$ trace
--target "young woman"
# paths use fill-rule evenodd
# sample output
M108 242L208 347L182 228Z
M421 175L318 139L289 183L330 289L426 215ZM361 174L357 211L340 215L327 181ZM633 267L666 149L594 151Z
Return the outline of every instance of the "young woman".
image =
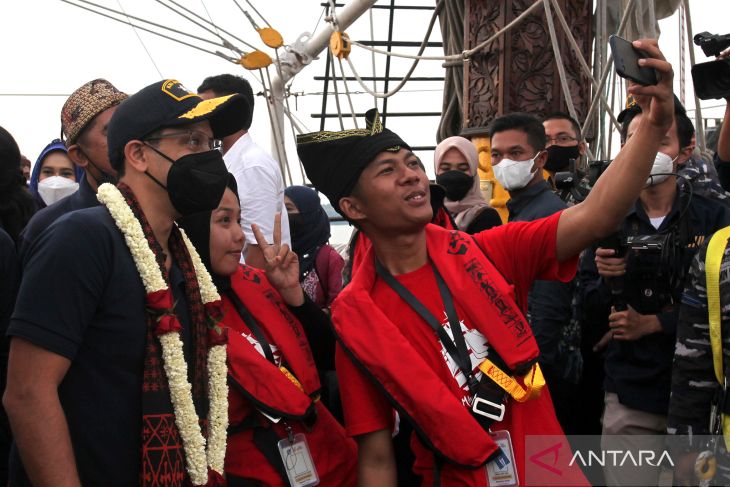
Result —
M458 136L453 136L442 141L436 148L434 154L434 169L436 176L436 183L444 188L446 192L444 205L454 220L459 230L473 234L501 224L501 220L496 210L490 207L481 194L478 172L478 154L476 148L468 139Z
M40 207L48 206L78 190L79 182L83 176L83 170L74 165L68 156L65 144L56 138L44 148L33 167L29 185L30 190Z
M354 486L356 474L356 446L318 398L321 390L317 368L333 369L334 342L327 323L328 318L315 304L306 299L299 283L298 258L285 244L281 245L281 221L277 214L273 244L269 244L254 224L254 231L267 263L265 272L239 263L244 238L239 222L240 209L235 182L232 178L217 210L183 218L180 224L186 231L212 275L224 303L223 322L228 328L229 394L229 434L225 469L229 487L256 485L288 486L287 475L306 475L315 469L321 485ZM300 447L305 438L308 454ZM293 444L295 454L285 449Z
M344 260L328 242L330 237L330 225L328 217L321 205L318 194L313 190L305 186L290 186L285 189L285 204L289 222L292 241L292 250L298 255L299 263L300 283L307 294L320 308L328 308L342 288L342 270L344 266Z

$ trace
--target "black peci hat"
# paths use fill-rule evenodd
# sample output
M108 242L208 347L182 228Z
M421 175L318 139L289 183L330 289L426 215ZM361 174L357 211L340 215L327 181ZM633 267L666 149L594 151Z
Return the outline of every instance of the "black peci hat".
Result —
M332 132L325 131L299 135L297 139L297 150L308 178L317 190L325 194L336 211L342 214L339 204L340 199L350 195L362 172L378 153L385 151L396 151L402 148L411 149L398 135L383 127L377 109L371 109L366 114L366 128Z
M247 103L241 95L232 95L205 100L185 88L179 81L170 79L157 82L144 88L121 103L113 115L108 127L108 143L109 159L112 166L117 169L121 166L124 159L124 148L130 140L140 140L154 131L164 127L188 125L205 120L209 121L215 138L222 138L241 129L240 113L247 108Z

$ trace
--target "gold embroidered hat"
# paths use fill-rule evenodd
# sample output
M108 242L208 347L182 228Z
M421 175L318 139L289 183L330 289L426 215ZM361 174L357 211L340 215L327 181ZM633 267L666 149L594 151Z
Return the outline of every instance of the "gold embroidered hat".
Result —
M115 112L109 124L107 137L110 163L116 169L120 168L124 157L124 148L130 140L141 140L152 132L161 128L188 125L206 120L210 122L214 137L220 139L237 131L242 128L241 112L249 106L243 96L237 94L204 100L196 94L188 90L177 80L170 79L157 82L144 88L124 101Z
M339 200L350 195L362 172L378 153L385 151L396 151L402 148L411 149L397 134L383 127L377 109L371 109L366 114L366 128L346 130L338 132L329 132L325 131L299 135L297 139L297 151L308 178L316 188L327 196L334 209L340 213Z
M68 147L75 144L81 133L96 116L102 112L126 99L128 95L120 91L105 79L96 79L82 85L71 94L62 107L61 115L62 137Z

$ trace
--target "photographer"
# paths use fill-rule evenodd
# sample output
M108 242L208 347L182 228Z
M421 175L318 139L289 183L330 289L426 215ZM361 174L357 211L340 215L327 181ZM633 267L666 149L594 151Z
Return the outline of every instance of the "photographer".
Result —
M570 171L570 163L571 159L577 163L586 153L586 144L581 135L580 124L568 114L561 112L553 112L543 119L542 123L546 134L546 149L548 158L543 169L549 173L549 180L555 189L555 175L559 172ZM562 190L557 193L564 201L568 202L569 191Z
M633 251L622 257L621 249L607 248L588 249L582 260L579 274L582 311L587 322L597 327L608 320L609 331L598 346L608 345L605 360L605 407L603 419L603 449L659 450L663 447L670 383L679 301L683 285L682 280L698 247L706 236L730 223L730 211L726 206L690 192L679 191L676 177L667 173L676 173L678 161L688 160L691 151L692 127L684 111L675 106L675 120L660 145L647 185L620 227L618 240L623 243L628 237L643 236L661 237L663 252ZM608 485L651 485L657 481L660 469L645 466L638 470L606 466L604 470ZM638 106L624 114L622 130L623 140L631 138L644 115ZM642 441L627 435L657 435L654 441L643 436Z

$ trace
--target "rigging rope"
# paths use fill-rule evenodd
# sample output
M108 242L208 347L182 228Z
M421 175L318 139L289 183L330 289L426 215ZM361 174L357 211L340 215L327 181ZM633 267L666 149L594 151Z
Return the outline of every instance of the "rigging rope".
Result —
M214 25L215 29L220 31L244 45L253 50L257 49L255 46L245 41L221 27ZM175 0L166 0L179 8L186 11L200 20L204 22L208 22L204 18L184 6L180 4ZM155 0L159 3L163 4L162 3L161 0ZM225 43L229 42L221 38ZM242 52L238 49L236 49L237 52Z
M350 94L341 58L338 57L338 61L342 79L350 109L355 128L359 128L355 111Z
M458 62L444 63L445 75L442 97L442 114L436 134L437 142L440 142L446 138L460 133L463 123L462 119L464 71L463 63ZM464 45L464 0L445 2L443 11L439 15L439 20L445 55L462 52Z
M694 96L696 112L695 113L695 127L697 138L697 143L703 152L706 148L704 126L700 102L700 100L695 92ZM693 39L693 34L691 16L688 0L683 0L686 15L687 31L687 39ZM691 67L696 64L693 45L689 50Z
M335 100L339 122L341 130L345 130L343 120L342 113L339 100L339 92L337 84L337 77L335 72L334 57L331 51L328 48L328 60L331 64L333 76L332 75L332 80L335 93Z
M377 93L377 81L375 53L371 52L372 75L373 79L373 91ZM373 10L372 8L368 9L369 15L369 19L370 37L371 43L374 43L374 31ZM377 97L373 96L373 101L374 107L378 107Z
M161 72L144 42L134 25L132 25L130 20L129 24L139 41L158 74L160 78L164 78ZM117 3L120 9L128 20L129 22L129 17L126 12L120 1L121 0L117 0Z
M560 24L562 27L568 41L584 73L590 80L596 92L601 95L601 101L603 105L607 110L614 127L618 130L620 130L620 125L614 115L612 107L609 111L609 105L604 95L598 89L598 83L594 77L573 34L558 4L557 0L551 0Z
M135 25L128 21L123 20L85 6L74 3L69 0L60 0L63 2L76 7L127 25L133 26L138 29L145 31L172 41L212 55L220 57L237 65L238 60L227 55L219 51L212 51L150 29L139 25ZM171 31L198 39L215 45L220 47L224 47L212 41L188 34L171 28L157 25L139 18L140 21L152 24ZM119 15L124 15L116 11L84 0L75 0L78 1L83 1L95 7L102 8L112 11Z
M434 26L445 0L439 0L432 16L425 36L419 48L419 55L413 59L415 59L409 70L399 84L387 93L377 93L369 88L360 77L354 65L348 56L346 59L355 77L362 88L371 95L376 98L387 98L395 94L407 83L418 64L421 59L426 59L426 57L419 57L426 47Z
M555 59L563 93L569 113L574 120L579 120L569 89L565 67L562 60L562 54L560 50L552 16L552 10L550 4L550 0L543 0L548 28ZM588 157L593 160L593 155L588 147L586 147Z
M246 2L249 6L261 19L267 26L267 27L271 28L271 25L256 8L249 0L245 0Z
M477 52L481 50L490 44L500 36L514 26L520 23L538 7L542 5L542 0L537 0L532 5L512 21L489 38L473 48L465 51L460 54L441 56L431 56L413 55L384 51L379 49L364 45L356 41L352 41L351 44L376 53L396 57L419 60L454 61L466 61Z
M602 73L598 88L592 100L586 116L584 124L581 128L581 133L586 133L587 128L591 125L593 113L601 96L609 73L613 67L612 59L612 55L609 55L608 57ZM629 0L629 1L624 12L616 35L621 35L628 21L629 13L634 9L635 0Z

